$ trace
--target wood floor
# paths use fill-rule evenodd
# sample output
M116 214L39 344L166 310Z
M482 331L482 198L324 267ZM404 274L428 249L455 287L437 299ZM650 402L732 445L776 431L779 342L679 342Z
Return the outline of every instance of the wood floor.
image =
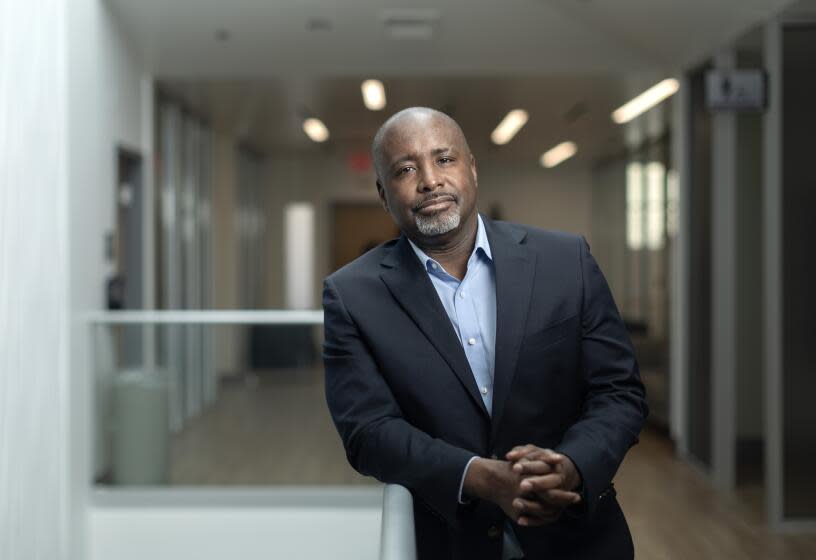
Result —
M670 442L662 436L647 430L641 435L641 443L630 450L615 480L619 500L627 517L635 541L637 558L653 560L717 559L742 559L773 560L816 559L816 536L787 536L772 534L764 524L762 509L762 489L757 487L746 488L735 495L726 495L714 491L698 471L675 457Z
M178 485L363 485L376 483L357 474L348 465L337 435L326 410L320 368L307 370L271 371L223 382L216 403L173 439L171 483ZM772 534L764 525L761 509L762 488L748 488L737 495L727 496L713 491L701 474L674 455L670 442L662 435L646 430L641 438L641 443L630 451L616 478L619 498L631 527L638 558L652 560L740 559L774 560L816 559L816 536L787 536Z

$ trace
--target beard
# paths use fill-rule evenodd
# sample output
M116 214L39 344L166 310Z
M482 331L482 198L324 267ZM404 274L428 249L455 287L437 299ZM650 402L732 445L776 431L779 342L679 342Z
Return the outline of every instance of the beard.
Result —
M441 212L430 216L419 214L415 215L415 223L418 231L423 235L429 237L441 235L445 234L455 229L459 226L461 219L457 202L453 208L445 212Z

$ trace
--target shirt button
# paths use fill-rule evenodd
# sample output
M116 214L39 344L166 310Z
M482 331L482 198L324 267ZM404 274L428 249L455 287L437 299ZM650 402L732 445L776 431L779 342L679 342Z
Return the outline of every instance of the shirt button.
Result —
M432 269L437 269L438 267L438 265L436 263L432 262L430 266L431 266Z
M493 525L488 529L487 534L489 538L493 539L497 538L501 535L501 531L498 526Z
M488 388L486 387L481 387L480 392L484 395L486 395L488 392Z
M474 338L469 338L467 342L468 342L469 345L475 345L476 343L476 339Z
M460 292L460 294L459 294L461 299L464 299L465 297L465 292Z

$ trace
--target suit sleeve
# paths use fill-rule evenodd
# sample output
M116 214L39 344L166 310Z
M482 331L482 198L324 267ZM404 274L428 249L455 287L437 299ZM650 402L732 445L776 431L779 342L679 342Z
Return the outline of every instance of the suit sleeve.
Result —
M383 482L400 484L408 488L448 522L452 523L460 506L458 492L465 467L474 454L430 436L406 421L397 402L358 329L344 305L338 290L330 278L324 284L323 298L325 338L324 346L325 388L328 407L341 437L351 466L362 474L374 477Z
M586 513L591 516L597 504L599 495L609 486L628 449L638 441L638 436L648 411L634 351L605 279L591 254L585 240L581 239L579 248L582 291L581 318L582 326L581 356L582 370L587 389L580 418L566 432L557 450L571 458L581 474L584 486Z

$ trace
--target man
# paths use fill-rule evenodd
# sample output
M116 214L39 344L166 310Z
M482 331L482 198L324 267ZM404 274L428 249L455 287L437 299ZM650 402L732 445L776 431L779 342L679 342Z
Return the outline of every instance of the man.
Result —
M352 467L364 474L408 487L413 495L419 559L452 558L498 560L502 558L592 559L633 557L632 540L610 482L629 447L636 443L647 409L632 348L603 276L580 237L485 219L477 213L477 167L461 129L450 117L428 108L411 108L393 115L375 135L373 153L379 198L402 232L402 237L375 248L327 278L324 286L326 397Z

